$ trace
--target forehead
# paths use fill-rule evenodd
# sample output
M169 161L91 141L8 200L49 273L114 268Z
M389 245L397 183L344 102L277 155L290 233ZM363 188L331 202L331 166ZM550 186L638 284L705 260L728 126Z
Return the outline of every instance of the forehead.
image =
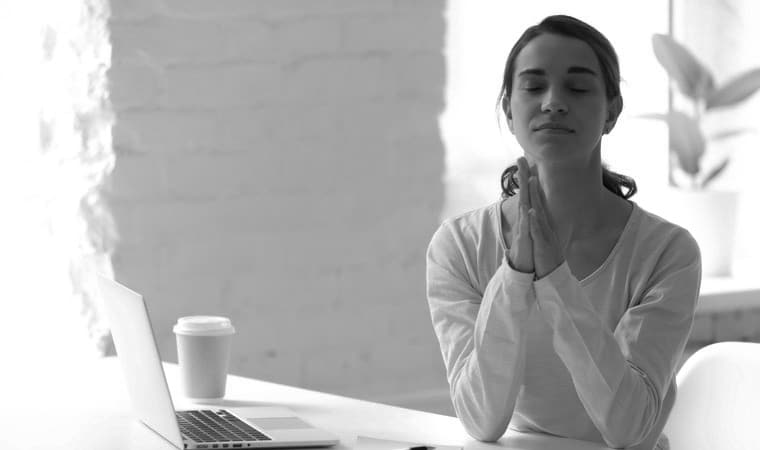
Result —
M515 61L515 75L526 69L539 69L551 74L565 74L570 67L583 67L593 70L596 74L600 74L600 67L596 55L588 44L579 39L553 34L543 34L531 40L520 52Z

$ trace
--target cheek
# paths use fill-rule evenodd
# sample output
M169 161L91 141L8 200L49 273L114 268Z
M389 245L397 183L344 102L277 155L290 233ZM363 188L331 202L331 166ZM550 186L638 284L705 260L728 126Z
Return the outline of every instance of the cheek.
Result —
M517 135L521 134L525 134L527 128L528 128L531 116L528 109L528 106L518 101L513 101L511 104L513 133Z
M526 150L534 146L532 133L529 124L529 117L524 115L520 116L513 116L513 133L517 141L522 148Z
M584 133L590 139L596 140L600 138L603 134L604 126L605 128L606 117L605 115L601 115L597 113L589 112L588 120L586 121Z
M512 134L516 137L518 141L522 142L525 138L528 133L527 131L528 125L527 118L523 115L513 114L511 130Z
M603 101L591 102L585 109L584 114L587 118L587 121L589 128L594 129L600 132L604 126L607 118L607 110L606 105Z

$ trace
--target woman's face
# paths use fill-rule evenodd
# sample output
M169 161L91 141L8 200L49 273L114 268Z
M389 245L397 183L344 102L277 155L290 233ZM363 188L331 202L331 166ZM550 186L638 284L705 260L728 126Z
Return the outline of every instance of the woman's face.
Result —
M565 162L571 160L582 163L588 160L599 148L601 137L606 125L611 129L619 112L616 102L607 102L604 82L597 57L589 45L577 39L551 34L543 34L533 39L521 50L516 59L511 97L505 101L505 109L510 129L529 158L549 162Z

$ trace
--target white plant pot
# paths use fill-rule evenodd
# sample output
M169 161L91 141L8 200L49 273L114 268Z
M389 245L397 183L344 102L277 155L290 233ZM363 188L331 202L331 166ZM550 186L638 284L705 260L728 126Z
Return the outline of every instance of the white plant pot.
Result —
M709 191L704 191L670 188L663 192L658 192L656 199L652 198L648 199L650 204L641 204L644 208L664 218L689 230L699 245L701 253L703 277L710 276L727 276L731 275L736 228L738 197L737 192Z

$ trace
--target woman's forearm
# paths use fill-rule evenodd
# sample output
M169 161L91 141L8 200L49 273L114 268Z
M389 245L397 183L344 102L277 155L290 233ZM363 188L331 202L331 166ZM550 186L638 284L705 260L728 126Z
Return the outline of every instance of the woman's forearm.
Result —
M456 412L469 434L481 441L493 441L501 437L509 423L520 388L525 365L525 325L531 310L535 304L532 288L532 274L524 274L514 271L505 262L489 283L479 304L469 302L465 304L448 302L448 308L438 304L434 297L431 303L433 316L446 364L452 402Z

